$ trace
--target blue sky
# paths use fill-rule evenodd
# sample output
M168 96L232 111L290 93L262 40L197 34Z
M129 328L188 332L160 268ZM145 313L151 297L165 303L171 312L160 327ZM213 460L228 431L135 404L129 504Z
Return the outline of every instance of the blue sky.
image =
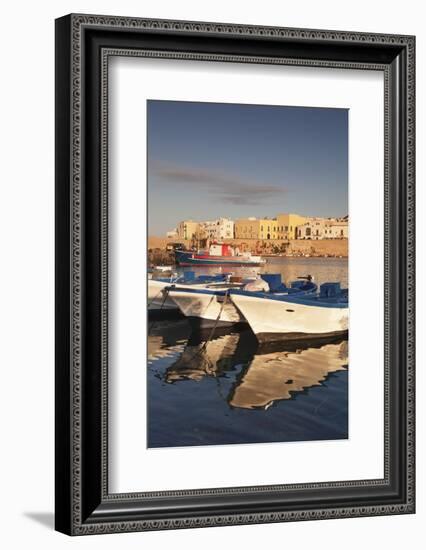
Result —
M288 212L314 216L345 216L348 212L348 111L344 109L182 102L149 100L147 104L148 124L148 227L150 235L162 236L184 219L207 220L223 216L235 219L248 216L263 217Z

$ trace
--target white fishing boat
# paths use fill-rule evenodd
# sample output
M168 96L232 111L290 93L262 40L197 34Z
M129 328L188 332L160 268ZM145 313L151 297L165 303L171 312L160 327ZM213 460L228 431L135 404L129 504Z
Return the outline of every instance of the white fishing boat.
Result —
M148 296L147 294L148 309L150 311L163 310L176 310L177 307L173 300L172 300L166 296L163 296L163 290L173 282L173 280L167 278L163 278L159 279L148 279Z
M182 286L178 284L167 287L164 292L167 293L167 297L174 301L181 311L193 325L203 328L227 326L247 322L244 315L236 306L230 297L229 292L243 288L248 294L261 290L266 291L265 294L284 295L296 295L314 292L318 287L310 280L301 280L292 282L291 287L284 285L279 274L262 274L259 279L250 281L242 281L238 283L226 282L222 284L209 284L202 288L192 288L188 286Z
M258 292L247 292L243 290L230 290L230 298L242 316L246 319L259 341L271 341L279 339L294 340L307 340L348 334L348 295L347 290L340 290L340 283L323 283L320 288L320 292L313 294L289 295Z
M201 328L207 328L215 326L221 327L221 326L237 324L245 321L244 319L230 299L228 294L229 286L223 285L224 289L212 288L195 289L176 286L170 286L164 291L168 293L168 297L174 302L181 312L191 323L196 325Z
M223 284L228 288L239 286L232 282L233 277L232 274L202 275L196 276L194 271L188 271L180 275L173 273L167 277L148 278L148 294L147 298L148 306L148 310L152 312L166 310L164 311L177 310L179 309L175 301L171 299L168 292L163 292L166 288L172 285L178 285L183 288L189 289L218 288L223 288Z

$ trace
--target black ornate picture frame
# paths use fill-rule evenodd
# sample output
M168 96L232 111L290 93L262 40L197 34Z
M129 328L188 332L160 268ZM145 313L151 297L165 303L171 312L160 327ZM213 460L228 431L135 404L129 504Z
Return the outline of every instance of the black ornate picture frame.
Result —
M415 513L414 424L414 291L415 37L407 36L131 18L72 14L56 20L56 509L56 530L75 535L366 516ZM108 58L119 55L159 58L237 62L383 71L384 77L384 121L385 290L384 479L338 482L116 494L108 492L108 344L108 167L107 144L108 102L107 86Z

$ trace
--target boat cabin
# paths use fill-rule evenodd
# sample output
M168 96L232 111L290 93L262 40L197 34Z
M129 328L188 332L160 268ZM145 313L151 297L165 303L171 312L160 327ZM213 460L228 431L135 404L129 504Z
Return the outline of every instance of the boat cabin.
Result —
M228 244L211 244L209 251L209 255L212 256L220 256L225 257L234 256L234 251L232 247Z

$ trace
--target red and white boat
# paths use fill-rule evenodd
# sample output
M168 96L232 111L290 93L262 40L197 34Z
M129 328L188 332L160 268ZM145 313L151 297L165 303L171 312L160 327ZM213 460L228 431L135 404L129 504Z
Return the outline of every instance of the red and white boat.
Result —
M249 252L241 253L230 245L221 243L215 243L210 245L209 249L205 251L187 251L175 250L176 264L182 267L197 266L258 266L263 265L266 261L260 256L254 256Z

